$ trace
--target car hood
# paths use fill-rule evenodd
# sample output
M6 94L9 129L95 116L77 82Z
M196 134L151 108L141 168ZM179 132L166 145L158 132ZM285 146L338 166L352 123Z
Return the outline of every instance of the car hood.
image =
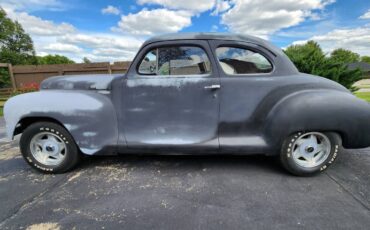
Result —
M80 75L58 76L49 78L43 81L40 86L40 90L53 89L76 90L110 90L112 81L117 78L125 76L122 74L98 74L94 75Z

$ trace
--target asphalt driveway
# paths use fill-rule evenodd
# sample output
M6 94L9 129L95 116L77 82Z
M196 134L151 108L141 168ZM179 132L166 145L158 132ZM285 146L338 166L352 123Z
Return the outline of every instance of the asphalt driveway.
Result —
M75 171L61 175L44 175L34 171L21 158L16 142L5 142L4 123L0 118L0 229L98 229L284 229L370 229L370 149L345 151L328 171L316 177L302 178L291 176L281 169L275 158L259 156L249 157L201 156L152 156L88 157Z

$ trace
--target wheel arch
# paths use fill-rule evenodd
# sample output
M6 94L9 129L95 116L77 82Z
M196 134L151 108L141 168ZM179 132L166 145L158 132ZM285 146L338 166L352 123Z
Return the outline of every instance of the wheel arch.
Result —
M63 123L56 119L51 117L45 116L36 116L34 117L24 117L19 120L13 132L13 136L15 136L23 133L24 130L32 124L39 122L50 122L55 123L61 126L67 130L69 132L67 128L63 125Z

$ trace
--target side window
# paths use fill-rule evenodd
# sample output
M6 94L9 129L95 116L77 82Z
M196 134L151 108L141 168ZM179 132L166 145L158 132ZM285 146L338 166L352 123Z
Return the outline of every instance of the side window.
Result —
M204 50L198 47L186 46L177 46L173 47L166 47L154 49L147 53L142 61L139 66L138 70L140 74L159 75L193 75L206 74L211 72L210 62Z
M216 54L221 67L226 74L245 74L264 73L268 73L272 71L273 67L269 60L262 55L254 51L242 48L228 47L220 47L216 49Z
M155 50L152 50L146 54L139 67L139 73L149 75L155 75L157 71L157 49L153 49Z

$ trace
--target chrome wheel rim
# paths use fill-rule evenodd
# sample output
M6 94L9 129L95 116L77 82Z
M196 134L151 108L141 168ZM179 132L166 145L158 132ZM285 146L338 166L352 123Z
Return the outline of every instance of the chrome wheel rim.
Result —
M308 132L310 133L305 133L298 137L294 142L292 148L292 155L295 163L302 167L309 168L316 167L322 164L327 159L330 154L331 149L331 145L330 141L327 136L322 133L316 132Z
M67 153L66 143L59 137L55 134L48 132L43 132L38 134L33 137L30 143L30 148L32 156L40 163L47 166L54 166L60 164L64 159Z

